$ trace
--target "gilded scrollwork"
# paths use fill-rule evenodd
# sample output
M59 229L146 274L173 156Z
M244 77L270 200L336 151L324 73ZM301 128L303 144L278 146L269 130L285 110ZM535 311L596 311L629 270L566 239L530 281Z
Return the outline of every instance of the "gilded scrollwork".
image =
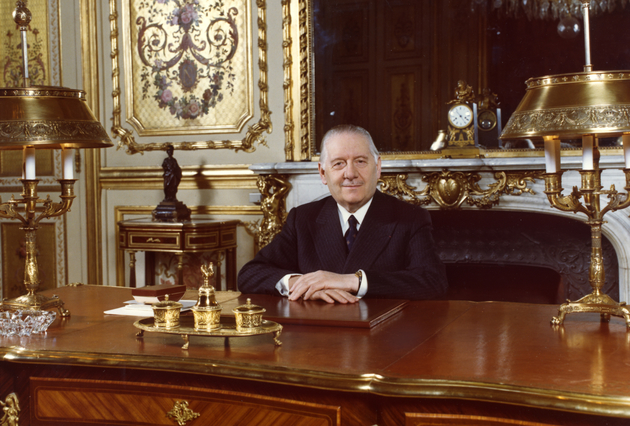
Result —
M292 185L287 181L285 176L272 175L266 176L263 175L258 178L257 185L259 190L262 195L261 202L261 207L263 214L263 218L260 224L256 238L257 247L261 248L268 244L280 231L284 222L286 215L285 199Z
M187 406L189 405L188 401L176 401L172 409L167 413L167 417L168 417L176 421L179 426L185 426L186 423L199 417L201 413L196 413Z
M463 203L481 208L489 208L498 203L502 195L518 196L525 192L534 193L532 189L528 187L528 183L533 183L538 176L538 172L497 172L493 175L496 182L488 184L488 189L482 189L478 183L481 179L481 174L474 172L454 172L446 170L439 172L422 173L422 179L428 184L420 191L407 183L408 174L385 175L381 176L381 190L400 199L416 205L426 205L435 203L444 209L459 209Z
M293 98L292 94L293 80L292 68L293 60L291 52L293 41L291 30L291 15L290 11L291 5L291 0L282 0L283 20L283 54L284 58L283 62L284 76L283 88L284 90L284 106L285 112L291 111L293 107ZM285 161L294 161L294 137L295 125L293 121L293 116L289 113L285 113L285 123L284 127L285 137Z
M268 94L267 33L266 0L257 0L258 17L257 21L258 27L258 53L259 79L258 83L259 95L260 118L258 122L248 127L245 137L241 140L214 140L192 142L138 143L131 130L122 127L122 109L121 104L122 92L120 78L120 52L118 40L119 34L118 18L119 17L116 0L110 0L110 34L112 69L112 81L113 87L112 92L113 104L111 133L119 140L117 149L124 148L129 155L149 151L165 150L167 144L172 144L176 150L229 149L236 151L254 152L256 148L254 144L267 145L263 132L271 133L272 129L272 123L270 119L271 112L268 106Z
M299 7L298 11L300 32L299 41L300 63L300 134L301 160L309 160L315 153L315 145L311 131L312 117L314 107L311 103L311 93L313 85L311 80L313 63L311 57L312 53L311 20L311 6L308 0L299 0Z
M6 397L4 402L0 401L0 405L2 408L3 415L0 419L0 426L16 426L19 424L19 420L20 410L18 397L15 393L11 393Z
M507 180L506 184L505 193L509 195L521 195L526 192L535 195L536 193L532 188L528 187L528 183L534 183L536 179L542 179L542 172L533 171L531 172L506 173Z

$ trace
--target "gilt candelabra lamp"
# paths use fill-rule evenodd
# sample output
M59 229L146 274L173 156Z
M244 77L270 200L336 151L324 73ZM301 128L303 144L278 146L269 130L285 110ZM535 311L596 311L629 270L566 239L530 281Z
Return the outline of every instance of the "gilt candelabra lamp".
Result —
M69 210L75 197L73 186L76 181L73 176L74 148L101 148L114 146L101 123L95 117L87 105L85 92L61 87L43 86L31 86L29 81L26 33L32 16L24 1L17 1L13 18L20 29L23 60L23 87L11 88L0 88L0 150L23 150L22 180L23 191L19 200L12 196L9 201L0 203L0 217L19 220L25 233L25 246L24 285L28 294L10 300L4 299L1 305L2 310L15 310L38 311L57 308L62 316L68 316L69 312L58 297L49 298L36 293L40 283L36 249L36 231L41 220L63 215ZM62 149L63 179L58 179L61 189L61 202L54 202L49 197L40 200L37 191L39 181L36 177L35 152L40 149Z
M605 281L601 241L603 217L607 212L627 208L630 204L630 113L630 71L608 71L594 72L590 61L589 20L589 0L582 0L586 64L583 72L528 79L526 94L505 127L500 139L543 139L546 165L545 182L545 193L552 206L562 211L586 214L591 231L591 252L589 278L592 289L591 293L574 302L568 301L560 306L558 316L551 319L554 325L562 324L567 313L588 312L600 313L602 321L608 321L611 315L625 318L626 326L630 329L630 311L624 302L618 303L602 291ZM602 190L599 162L598 140L605 137L622 137L625 160L626 193L617 192L613 184L609 190ZM563 172L560 166L560 140L582 139L583 160L580 190L575 186L570 194L564 196L561 185ZM601 196L606 196L609 200L604 207L600 200Z

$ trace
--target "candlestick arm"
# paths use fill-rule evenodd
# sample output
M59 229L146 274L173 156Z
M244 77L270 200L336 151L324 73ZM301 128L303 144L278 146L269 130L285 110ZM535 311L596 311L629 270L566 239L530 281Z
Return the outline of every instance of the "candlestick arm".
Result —
M553 207L563 211L576 213L581 212L585 214L590 217L591 215L588 209L584 207L580 201L581 193L574 186L572 193L568 195L564 196L560 193L544 191L547 195L547 197Z
M614 211L624 209L630 206L630 196L626 193L620 193L616 191L613 184L610 191L606 191L607 197L610 201L608 202L607 206L602 209L600 214L600 218L604 216L608 211ZM627 192L630 188L626 188Z
M73 202L74 197L70 198L64 197L61 203L56 203L48 197L43 203L44 210L40 214L35 221L38 222L42 219L60 216L67 212L70 208Z
M73 191L73 186L77 179L60 179L58 180L61 185L61 203L55 203L49 196L43 201L44 209L42 213L37 217L36 222L38 222L42 219L47 218L60 216L66 213L70 208L73 202L74 198L76 198Z
M542 175L545 181L545 188L544 192L552 206L560 210L574 213L581 212L590 217L590 211L579 201L583 194L574 186L570 195L562 195L563 189L561 183L563 171L559 171L554 173L546 173Z
M25 221L19 214L16 210L16 205L17 207L18 202L14 200L11 200L7 202L0 204L0 218L7 218L11 219L18 218L24 222Z

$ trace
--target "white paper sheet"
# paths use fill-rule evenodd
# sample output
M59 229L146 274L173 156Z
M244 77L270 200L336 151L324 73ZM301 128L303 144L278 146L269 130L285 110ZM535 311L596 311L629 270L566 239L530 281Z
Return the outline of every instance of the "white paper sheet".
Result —
M148 317L153 317L153 312L151 304L146 304L140 303L134 300L129 300L131 301L127 301L123 307L117 308L103 312L106 314L117 315L135 316ZM183 306L180 311L186 311L191 309L195 305L196 301L192 300L178 300Z

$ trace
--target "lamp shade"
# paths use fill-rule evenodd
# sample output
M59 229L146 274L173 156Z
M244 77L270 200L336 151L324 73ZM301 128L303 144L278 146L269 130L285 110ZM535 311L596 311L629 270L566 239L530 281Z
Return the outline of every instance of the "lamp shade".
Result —
M526 94L509 120L500 137L504 140L519 139L538 139L546 136L561 139L575 139L587 134L602 138L618 136L630 131L630 71L601 71L554 75L529 79L526 83L527 87Z
M80 148L104 148L114 146L102 125L94 116L87 104L84 91L61 87L45 86L33 86L20 88L0 88L0 150L21 150L25 146L33 146L37 149Z

